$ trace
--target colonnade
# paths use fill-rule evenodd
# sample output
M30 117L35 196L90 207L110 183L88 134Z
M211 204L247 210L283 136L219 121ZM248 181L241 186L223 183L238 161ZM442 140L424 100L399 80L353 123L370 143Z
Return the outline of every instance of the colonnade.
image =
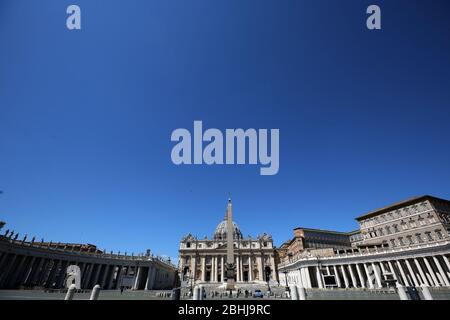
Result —
M320 288L322 289L334 287L341 288L359 288L376 289L386 287L389 280L393 280L398 283L404 286L419 286L424 285L433 287L450 286L450 264L449 255L435 255L406 257L402 259L382 259L374 261L334 264L327 262L321 262L314 266L309 266L299 267L285 272L288 285L295 284L307 288ZM331 277L335 281L328 281Z

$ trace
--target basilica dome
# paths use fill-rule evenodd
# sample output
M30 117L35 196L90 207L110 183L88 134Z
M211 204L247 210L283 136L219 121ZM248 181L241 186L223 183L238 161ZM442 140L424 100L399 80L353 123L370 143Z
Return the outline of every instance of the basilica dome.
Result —
M227 224L228 226L227 220L222 220L217 226L215 230L213 238L217 240L226 240L227 230ZM238 225L233 221L232 223L233 225L233 238L236 239L242 239L243 237Z

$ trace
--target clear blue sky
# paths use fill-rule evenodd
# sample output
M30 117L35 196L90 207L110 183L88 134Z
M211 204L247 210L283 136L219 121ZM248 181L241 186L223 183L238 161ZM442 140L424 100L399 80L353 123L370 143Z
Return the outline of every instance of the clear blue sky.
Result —
M9 228L53 241L93 243L108 250L141 252L149 247L153 252L176 257L180 238L189 232L202 237L211 234L224 215L229 192L233 197L235 218L244 234L271 233L278 245L292 236L292 228L300 226L347 231L357 228L355 217L368 211L411 196L426 194L450 198L450 150L449 146L450 98L450 2L445 0L424 1L210 0L121 1L51 0L36 1L2 0L0 4L0 191L0 220L5 220ZM274 176L261 176L256 166L174 166L170 158L172 129L191 128L194 120L202 120L205 127L226 128L280 128L280 172ZM370 32L365 27L366 7L374 2L382 7L382 31ZM68 31L65 25L66 7L73 3L80 5L82 12L82 31Z

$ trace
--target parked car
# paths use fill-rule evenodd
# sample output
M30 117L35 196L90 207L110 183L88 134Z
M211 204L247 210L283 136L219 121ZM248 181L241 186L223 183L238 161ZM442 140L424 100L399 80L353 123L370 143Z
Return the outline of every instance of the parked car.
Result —
M255 290L253 296L255 298L263 298L264 296L264 295L261 290Z

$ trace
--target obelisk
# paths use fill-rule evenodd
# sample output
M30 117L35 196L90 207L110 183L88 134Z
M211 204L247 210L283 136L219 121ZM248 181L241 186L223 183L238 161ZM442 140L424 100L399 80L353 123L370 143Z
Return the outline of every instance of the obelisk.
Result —
M234 232L232 216L232 206L231 199L229 199L228 202L226 217L227 223L227 254L226 273L227 281L226 290L235 290L235 284L234 277L235 273L234 256L234 238L233 236Z

